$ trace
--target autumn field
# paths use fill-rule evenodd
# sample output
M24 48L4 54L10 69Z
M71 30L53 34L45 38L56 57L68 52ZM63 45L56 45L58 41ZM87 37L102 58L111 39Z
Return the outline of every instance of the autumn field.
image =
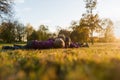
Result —
M91 44L89 48L81 48L63 49L58 49L40 50L1 50L0 48L0 80L120 80L120 43L97 43L92 46ZM6 44L1 44L0 47L1 49L1 47Z

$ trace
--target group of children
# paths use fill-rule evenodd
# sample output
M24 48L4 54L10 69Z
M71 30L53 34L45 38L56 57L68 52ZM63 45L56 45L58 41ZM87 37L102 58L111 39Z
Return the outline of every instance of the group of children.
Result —
M45 41L41 41L35 40L29 41L26 45L22 46L23 45L18 45L14 44L13 46L3 46L2 49L9 49L13 50L20 49L44 49L59 48L74 48L85 47L89 47L89 46L86 42L85 44L81 43L78 43L72 42L70 38L68 37L63 36L65 35L60 35L56 38L51 38Z

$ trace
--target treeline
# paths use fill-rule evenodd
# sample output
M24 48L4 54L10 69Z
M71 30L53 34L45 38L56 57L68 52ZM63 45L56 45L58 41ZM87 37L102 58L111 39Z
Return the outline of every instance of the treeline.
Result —
M25 25L19 22L20 21L15 21L9 20L2 22L0 26L0 41L3 42L9 43L16 42L24 42L32 40L38 40L43 41L48 39L49 38L54 38L61 34L65 35L66 36L71 38L73 40L71 41L78 42L91 42L91 39L92 37L90 32L92 31L85 25L85 21L82 21L86 18L81 18L81 20L79 21L72 21L71 25L70 25L69 29L62 29L62 28L58 30L58 31L54 33L50 32L48 28L50 28L46 25L40 25L38 29L39 30L35 30L32 25L29 24ZM95 42L113 42L115 39L113 31L114 27L112 21L109 19L105 19L101 20L101 25L103 25L98 27L100 28L96 28L93 34L95 33L99 34L97 36L93 36L94 43Z
M29 24L26 25L26 26L19 22L20 21L15 21L7 20L9 21L2 22L0 26L0 38L1 42L11 43L14 42L21 42L33 40L42 40L40 41L48 39L51 35L52 37L52 33L49 32L48 27L49 26L41 25L40 26L38 30L36 30L33 28L34 27Z

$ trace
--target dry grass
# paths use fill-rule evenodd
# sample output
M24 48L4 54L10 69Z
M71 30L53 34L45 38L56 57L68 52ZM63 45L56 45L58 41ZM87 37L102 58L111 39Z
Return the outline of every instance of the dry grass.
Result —
M118 43L101 43L97 44L93 45L95 46L90 46L90 48L64 49L58 49L40 50L27 50L1 51L0 54L0 63L1 61L0 68L0 80L43 80L119 80L120 78L120 44Z

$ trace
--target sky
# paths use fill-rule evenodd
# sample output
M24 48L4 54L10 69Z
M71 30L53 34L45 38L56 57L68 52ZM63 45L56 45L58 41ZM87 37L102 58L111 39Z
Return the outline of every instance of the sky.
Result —
M30 23L35 29L38 29L40 25L44 24L48 26L51 32L57 31L56 30L58 25L59 27L65 28L69 27L72 21L77 21L81 19L82 14L86 12L85 7L85 5L84 0L15 0L15 6L14 4L15 13L15 17L19 19L22 23L26 24ZM120 37L120 5L120 0L98 0L98 3L96 9L94 11L99 14L99 17L102 18L109 18L114 22L115 30L114 32L117 37Z

